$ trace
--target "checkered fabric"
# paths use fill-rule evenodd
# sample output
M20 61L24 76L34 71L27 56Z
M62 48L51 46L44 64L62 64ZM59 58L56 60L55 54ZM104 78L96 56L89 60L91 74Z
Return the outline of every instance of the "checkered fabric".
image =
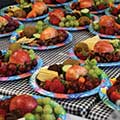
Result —
M68 112L72 114L79 115L83 117L87 117L88 114L91 120L104 120L110 115L111 111L108 107L106 111L106 109L103 109L107 107L101 102L97 103L96 102L97 97L95 96L90 97L81 99L73 100L60 100L56 99L56 101L62 105L66 110ZM79 32L73 32L73 41L69 44L60 48L46 51L36 51L36 54L40 56L43 60L44 61L44 65L49 65L51 64L63 62L65 59L69 58L68 54L68 50L72 47L73 47L76 42L77 44L77 42L93 36L92 34L87 31L81 31ZM29 86L29 79L22 79L24 80L20 80L11 82L0 82L0 92L3 94L7 95L22 94L26 94L24 93L31 94L41 95L37 93ZM109 77L116 77L119 72L120 74L120 68L118 67L110 67L112 68L107 67L102 69L107 73ZM0 40L0 49L7 49L8 45L9 45L8 38L3 38L1 39ZM97 109L97 105L101 106L99 108L102 110L99 110Z

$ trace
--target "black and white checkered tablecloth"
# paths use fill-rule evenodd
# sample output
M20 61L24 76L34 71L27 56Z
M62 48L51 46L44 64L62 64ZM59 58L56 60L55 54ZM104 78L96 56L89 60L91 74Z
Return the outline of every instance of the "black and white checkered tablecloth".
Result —
M55 100L59 103L66 109L66 111L72 114L78 115L88 118L92 120L107 120L107 118L110 114L112 110L108 108L99 100L98 102L97 97L98 96L94 96L90 97L81 99L73 100ZM67 53L70 48L74 46L73 45L79 41L93 36L92 34L87 31L81 31L77 32L73 32L73 42L72 42L66 46L57 49L45 51L36 51L36 52L44 61L44 65L49 65L55 63L59 63L63 61L69 57ZM35 92L34 91L29 85L29 79L25 79L23 80L16 81L10 82L0 82L0 92L3 94L12 95L17 94L21 94L26 93L39 95ZM107 73L109 77L113 77L117 76L118 73L120 73L120 68L118 67L113 67L109 68L103 68L103 70ZM4 39L0 39L0 49L7 49L9 43L7 39L9 38L2 38Z

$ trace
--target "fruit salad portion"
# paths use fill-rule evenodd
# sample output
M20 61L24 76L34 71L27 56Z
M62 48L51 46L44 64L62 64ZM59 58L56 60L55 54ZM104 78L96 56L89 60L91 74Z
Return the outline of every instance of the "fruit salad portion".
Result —
M88 91L93 89L97 87L101 82L100 77L103 72L103 71L96 66L96 60L92 59L91 61L87 60L85 66L79 66L80 62L76 60L69 59L65 61L64 60L63 64L54 64L52 65L47 68L45 67L41 68L37 76L37 82L40 87L41 88L46 89L44 90L50 91L54 93L60 93L67 94L78 93Z
M118 100L120 100L120 75L116 80L114 84L109 88L108 87L107 94L109 98L112 102L117 103Z
M78 0L77 2L73 2L70 7L71 7L72 10L80 10L84 8L88 8L91 12L94 11L96 11L103 10L109 7L109 1L107 0Z
M17 20L15 20L12 18L6 15L4 16L0 16L0 34L4 34L12 32L18 28L19 26L19 24Z
M66 40L66 39L68 36L67 32L63 30L57 30L54 28L48 25L41 21L38 21L35 26L31 25L25 26L25 27L21 33L20 32L20 36L19 39L15 42L20 43L31 46L38 46L36 47L42 46L46 46L55 45L59 43L61 43Z
M120 23L119 19L120 19L119 17L116 18L112 16L104 15L100 17L99 21L94 21L92 24L93 29L97 32L105 35L112 35L116 36L120 35Z
M98 63L116 62L120 62L120 40L117 39L113 40L99 40L101 39L97 36L96 36L92 38L90 38L82 42L79 42L75 45L74 50L75 55L79 58L83 60L86 60L87 58L90 59L96 59Z
M93 19L93 18L90 13L88 9L83 9L80 11L75 11L71 13L68 13L66 12L62 9L55 9L49 13L49 20L50 24L61 27L69 27L67 28L72 27L82 27L90 24L92 19Z
M48 9L46 4L43 2L38 2L32 3L28 1L24 0L18 0L20 1L16 1L18 2L18 6L12 6L8 7L6 11L5 12L6 14L12 17L21 18L26 18L24 19L30 18L34 18L40 16L41 16L48 13Z
M14 96L10 98L5 100L1 100L0 103L0 119L3 120L16 120L20 119L29 120L59 120L60 118L60 116L64 116L65 114L65 113L64 109L60 105L56 103L52 100L49 98L38 98L36 99L31 96L27 95L21 95L17 96ZM62 118L61 120L63 120Z
M19 74L25 73L29 71L34 68L37 65L37 61L36 56L33 50L30 50L28 51L24 49L22 49L20 45L15 43L10 45L8 50L6 51L8 52L3 53L5 52L0 51L0 77L9 77L15 75L21 75Z
M73 0L71 0L42 0L47 4L60 4L65 3L71 1Z

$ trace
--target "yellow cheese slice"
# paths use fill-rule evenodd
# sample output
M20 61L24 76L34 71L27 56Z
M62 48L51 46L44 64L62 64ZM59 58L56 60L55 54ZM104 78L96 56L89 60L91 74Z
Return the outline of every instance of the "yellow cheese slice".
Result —
M58 72L50 70L47 69L47 68L44 68L40 69L40 70L37 76L37 79L43 82L45 82L47 80L51 80L56 77L58 77Z
M100 39L98 35L96 36L95 36L91 38L89 38L83 41L83 42L87 44L90 50L93 50L94 48L94 46Z

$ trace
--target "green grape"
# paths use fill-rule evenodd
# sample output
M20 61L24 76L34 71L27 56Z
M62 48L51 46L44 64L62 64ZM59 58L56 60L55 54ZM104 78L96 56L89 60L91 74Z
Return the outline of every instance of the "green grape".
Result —
M62 106L59 105L55 107L54 110L55 114L57 114L57 115L62 113L64 111L62 107Z
M74 22L74 26L77 27L79 26L79 23L76 19Z
M66 22L65 25L66 27L70 27L70 23L68 22Z
M60 27L64 27L64 22L60 22L59 25Z
M98 68L99 69L95 69L95 72L98 76L102 74L104 72L102 70Z
M74 25L74 21L70 21L70 26L73 27Z
M90 61L91 65L97 65L97 61L94 59L93 59Z
M46 114L44 118L44 120L56 120L55 117L54 118L52 114Z
M39 26L43 26L45 24L41 21L38 21L37 24Z
M96 73L95 72L93 69L90 69L88 72L89 75L92 76Z
M66 18L67 20L71 20L72 18L72 16L71 15L67 15Z
M66 18L64 17L60 20L63 22L67 21L66 20Z
M35 115L35 120L40 120L41 118L39 114L35 114L34 117Z
M76 20L76 17L74 16L72 16L72 20Z
M36 57L35 52L31 49L30 48L29 53L31 60L34 60Z
M12 53L12 51L10 50L8 50L4 57L5 57L6 62L7 61Z
M43 99L42 98L38 98L37 101L38 105L43 105Z
M43 110L41 106L38 105L35 110L36 113L42 113Z
M51 100L50 98L46 97L47 98L43 98L43 103L44 105L49 104L50 104Z
M25 119L26 120L36 120L34 115L32 113L28 113L24 115Z
M49 105L45 105L43 109L43 113L47 114L51 114L53 111L51 106Z
M91 68L91 67L87 65L83 66L89 71Z

